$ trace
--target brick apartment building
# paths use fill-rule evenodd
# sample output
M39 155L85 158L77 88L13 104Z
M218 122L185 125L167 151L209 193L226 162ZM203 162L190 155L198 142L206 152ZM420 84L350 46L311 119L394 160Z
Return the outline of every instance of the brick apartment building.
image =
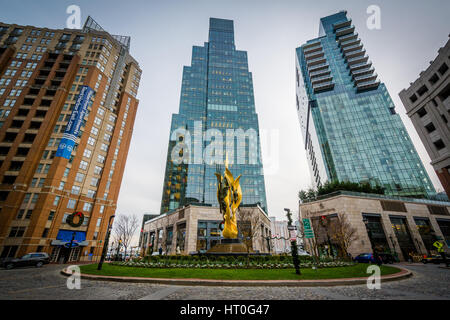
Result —
M0 257L18 257L28 252L48 252L53 262L95 260L100 256L110 216L114 214L133 129L138 103L136 98L141 72L138 64L129 53L130 37L110 35L89 16L83 29L55 29L0 23ZM64 138L70 137L69 127L73 127L73 120L82 113L76 102L86 89L93 94L85 100L85 117L79 116L79 127L72 139L73 150ZM58 154L57 149L65 150L64 155Z

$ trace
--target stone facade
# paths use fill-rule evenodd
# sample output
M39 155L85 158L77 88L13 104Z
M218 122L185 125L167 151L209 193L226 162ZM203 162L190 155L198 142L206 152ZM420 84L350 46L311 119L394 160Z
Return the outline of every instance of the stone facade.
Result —
M399 94L407 112L431 159L431 163L448 197L450 197L450 124L449 120L450 104L450 40L448 40L446 44L438 50L438 56L433 60L425 71L421 72L419 78L412 83L409 88L402 90Z
M220 231L217 226L223 219L222 215L217 207L194 205L189 205L171 212L161 215L145 223L144 230L145 237L148 239L146 256L156 251L161 247L166 254L176 254L179 246L179 254L188 254L202 250L208 250L215 241L220 241ZM264 253L269 253L270 221L265 212L258 206L255 207L242 207L238 210L248 212L251 217L252 222L252 228L258 227L258 230L252 238L252 250ZM204 223L208 226L205 230L210 234L202 234L203 230L199 230L199 223ZM207 243L207 248L198 247L202 243ZM169 241L166 240L168 236Z
M331 195L325 199L299 204L299 219L325 216L326 217L344 215L349 223L356 229L357 239L352 242L348 251L353 257L362 253L373 253L372 244L373 239L369 238L368 230L364 220L368 217L374 217L379 219L387 244L392 252L396 252L401 260L406 260L404 242L400 245L392 219L405 219L407 232L409 232L412 244L409 249L418 254L432 254L426 247L418 226L417 221L428 220L436 236L446 240L447 248L450 242L449 228L450 224L450 202L444 202L420 199L397 198L378 195L371 195L348 192L338 192L334 195ZM305 240L305 245L310 248L309 242Z

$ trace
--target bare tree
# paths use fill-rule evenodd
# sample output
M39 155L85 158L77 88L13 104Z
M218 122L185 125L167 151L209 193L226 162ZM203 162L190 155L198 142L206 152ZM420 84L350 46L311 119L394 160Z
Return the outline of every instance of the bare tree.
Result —
M237 212L237 227L239 232L242 236L244 240L243 241L246 247L247 251L247 267L250 262L249 256L250 252L253 248L254 238L255 240L259 236L261 231L260 226L262 224L262 220L260 214L251 210L244 208L239 208Z
M334 220L330 227L330 235L333 240L338 243L342 251L344 258L348 258L348 249L352 243L354 241L358 239L357 231L348 221L347 217L343 214L338 214L338 219Z
M124 247L125 250L124 255L126 257L127 250L131 243L131 241L139 225L139 221L136 215L131 215L119 214L114 221L113 231L114 237L117 242L121 241L121 243Z

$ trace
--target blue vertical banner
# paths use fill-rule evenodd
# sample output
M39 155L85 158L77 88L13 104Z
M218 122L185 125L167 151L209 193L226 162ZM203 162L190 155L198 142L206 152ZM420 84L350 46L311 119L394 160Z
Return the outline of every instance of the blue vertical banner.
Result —
M58 147L55 157L61 157L69 159L79 133L80 128L90 101L94 93L94 90L88 86L82 86L71 115L62 138Z

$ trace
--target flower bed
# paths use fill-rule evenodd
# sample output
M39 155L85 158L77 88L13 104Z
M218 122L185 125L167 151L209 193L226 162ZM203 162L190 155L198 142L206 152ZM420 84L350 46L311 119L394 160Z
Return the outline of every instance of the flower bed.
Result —
M234 261L236 262L225 263L214 261L188 261L190 260L177 262L178 261L165 260L167 261L153 262L140 262L136 261L128 262L112 262L113 265L130 267L151 268L193 268L216 269L284 269L293 268L293 263L276 263L272 262L264 263L250 262L249 264L242 262ZM341 267L351 266L356 264L352 262L336 261L328 262L322 261L316 266L320 268ZM310 268L316 265L310 261L305 263L300 263L300 268Z

